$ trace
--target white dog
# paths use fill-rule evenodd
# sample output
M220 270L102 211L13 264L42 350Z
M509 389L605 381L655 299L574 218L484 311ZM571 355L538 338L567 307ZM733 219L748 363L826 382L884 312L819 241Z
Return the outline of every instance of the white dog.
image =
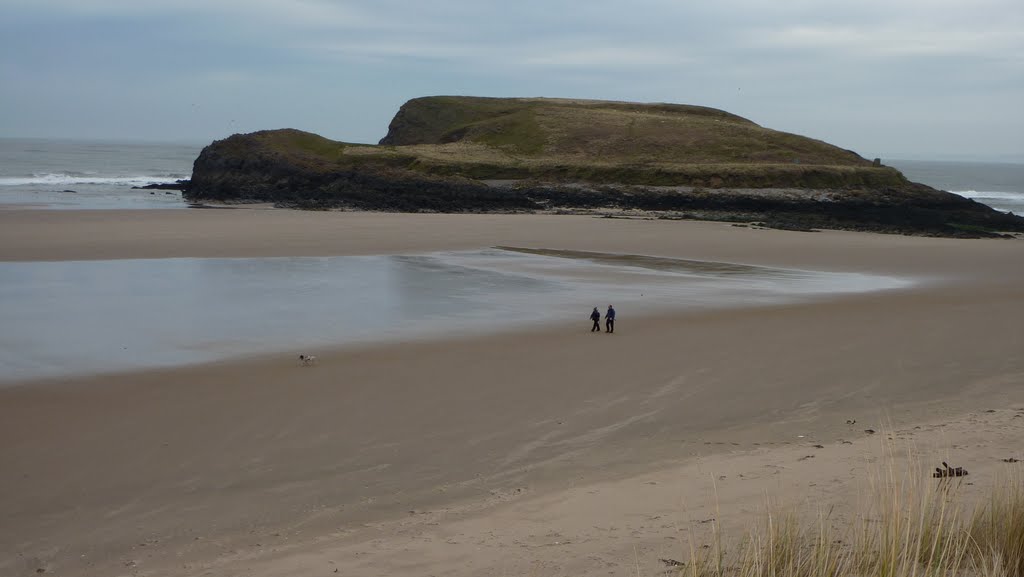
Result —
M299 362L301 366L313 366L317 364L317 357L312 355L299 354Z

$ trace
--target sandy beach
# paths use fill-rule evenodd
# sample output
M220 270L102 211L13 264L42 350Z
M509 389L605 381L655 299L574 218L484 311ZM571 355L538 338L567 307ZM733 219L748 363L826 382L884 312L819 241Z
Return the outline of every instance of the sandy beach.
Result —
M722 528L740 530L763 508L766 496L797 506L834 505L841 515L855 508L869 469L892 442L897 467L933 466L943 459L972 471L966 497L985 493L1024 445L1024 240L941 239L839 232L785 232L712 223L545 215L424 215L214 209L109 211L0 210L0 261L393 254L508 246L633 254L807 269L909 276L921 280L914 288L796 304L632 318L621 310L615 335L591 336L584 303L579 325L518 329L470 339L447 333L426 341L317 350L318 366L299 367L286 343L280 353L189 367L46 380L0 387L0 575L137 576L190 575L656 575L667 569L662 559L681 559L712 517Z

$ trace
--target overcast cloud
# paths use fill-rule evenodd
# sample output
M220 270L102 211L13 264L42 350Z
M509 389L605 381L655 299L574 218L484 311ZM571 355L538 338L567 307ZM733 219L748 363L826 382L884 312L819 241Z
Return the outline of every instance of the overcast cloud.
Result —
M1024 159L1024 3L1019 0L863 0L856 2L816 0L717 0L711 3L682 0L524 0L498 2L475 0L0 0L0 136L19 136L169 140L203 143L235 133L290 126L353 142L376 142L403 101L423 95L542 96L689 103L724 109L769 127L819 138L868 156L941 157Z

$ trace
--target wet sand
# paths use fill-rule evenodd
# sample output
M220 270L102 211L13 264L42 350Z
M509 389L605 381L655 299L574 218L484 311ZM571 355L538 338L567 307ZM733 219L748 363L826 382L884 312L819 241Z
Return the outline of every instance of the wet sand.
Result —
M799 302L845 294L905 288L915 281L901 277L797 270L661 258L571 252L540 255L517 250L487 249L405 255L233 258L120 259L84 261L0 262L0 300L18 305L0 309L0 387L30 379L180 366L292 350L295 355L328 347L485 334L529 327L574 325L586 305L613 302L633 319L669 313Z
M719 479L720 523L741 526L763 502L766 491L785 499L853 503L865 464L879 449L868 428L913 440L925 460L937 456L972 470L978 493L1024 441L1024 393L1024 241L934 239L834 232L808 233L756 230L723 224L517 215L408 215L224 210L216 211L0 211L0 260L372 254L510 246L636 254L761 265L918 276L933 280L916 288L812 303L633 319L621 312L615 335L591 335L584 311L579 326L520 330L484 337L320 350L318 367L298 367L290 352L186 368L54 380L0 389L0 574L119 575L364 575L519 575L658 573L660 557L681 558L687 537L714 508L710 479Z

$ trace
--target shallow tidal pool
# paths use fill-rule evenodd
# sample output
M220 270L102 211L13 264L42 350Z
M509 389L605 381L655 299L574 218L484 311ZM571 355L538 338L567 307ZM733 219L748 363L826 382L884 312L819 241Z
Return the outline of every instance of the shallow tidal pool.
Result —
M415 255L206 259L200 258L0 263L0 381L11 382L35 378L196 363L263 352L307 352L322 347L402 339L447 337L509 329L532 324L576 323L586 333L592 308L616 305L620 331L627 331L629 318L658 312L782 303L840 294L899 288L912 284L909 279L850 273L818 272L630 255L502 248L477 251L432 253Z

